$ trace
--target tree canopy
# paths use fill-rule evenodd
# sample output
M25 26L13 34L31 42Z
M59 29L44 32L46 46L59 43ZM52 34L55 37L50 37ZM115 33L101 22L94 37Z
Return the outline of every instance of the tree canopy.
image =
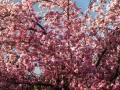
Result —
M120 0L90 0L88 7L86 11L82 11L82 8L77 7L76 3L71 0L23 0L20 2L15 2L11 0L1 0L0 3L0 90L36 90L34 89L42 90L120 90ZM35 12L33 6L35 3L39 4L39 8L40 8L38 13ZM39 75L35 71L35 67L40 68L41 72ZM93 11L96 15L92 16Z

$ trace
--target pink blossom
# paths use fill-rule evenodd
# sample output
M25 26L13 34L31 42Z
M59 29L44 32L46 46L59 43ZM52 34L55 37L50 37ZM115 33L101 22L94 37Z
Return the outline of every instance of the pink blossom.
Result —
M21 88L26 88L24 89L32 90L35 85L37 89L40 85L42 90L46 89L65 90L87 90L85 89L94 90L107 90L111 89L115 90L119 90L120 86L120 77L119 72L120 62L119 64L120 56L120 34L119 27L120 29L119 23L120 19L119 14L119 0L110 0L110 2L106 2L106 0L94 0L90 2L88 8L84 11L76 5L76 3L71 0L39 0L24 0L20 3L21 2L16 2L12 3L7 0L2 0L0 3L0 48L0 87L4 90L8 89L9 90L21 90ZM41 13L37 15L33 7L35 3L40 6L39 13ZM38 76L37 73L36 67L40 68L41 72ZM91 9L96 14L94 15L91 14Z

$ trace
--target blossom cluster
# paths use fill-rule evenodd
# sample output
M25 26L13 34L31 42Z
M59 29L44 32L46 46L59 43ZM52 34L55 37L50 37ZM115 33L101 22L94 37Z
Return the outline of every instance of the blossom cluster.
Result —
M119 0L109 0L109 2L106 0L94 0L90 2L87 10L84 13L81 8L77 7L76 3L71 0L22 0L22 2L14 2L11 0L2 0L0 3L0 90L33 90L34 86L41 88L41 90L102 90L120 90L120 30L120 25L119 27L120 21L120 4ZM34 3L38 3L40 10L44 9L45 10L44 14L36 14L33 7ZM36 66L42 72L38 75L35 71ZM91 15L91 11L96 13L94 17Z

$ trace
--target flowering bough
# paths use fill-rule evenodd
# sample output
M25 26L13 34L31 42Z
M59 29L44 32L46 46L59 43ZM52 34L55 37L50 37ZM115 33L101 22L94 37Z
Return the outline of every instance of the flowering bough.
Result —
M82 13L81 8L76 7L76 3L71 0L22 0L22 2L16 2L16 3L11 0L2 0L0 3L0 89L5 90L34 90L32 89L47 90L119 90L120 86L120 28L119 23L120 25L120 4L119 0L91 0L86 11ZM40 10L39 14L35 13L33 5L38 3ZM39 75L34 71L36 67L40 68L41 72ZM96 12L95 17L91 16L91 12Z

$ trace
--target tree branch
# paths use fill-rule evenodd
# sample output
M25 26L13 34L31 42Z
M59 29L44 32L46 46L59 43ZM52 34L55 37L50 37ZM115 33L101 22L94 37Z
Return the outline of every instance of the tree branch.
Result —
M42 86L53 87L55 85L44 83L40 82L34 83L22 81L23 82L15 81L14 84L24 84L32 86L33 85L41 85Z
M116 79L120 74L119 67L120 69L120 52L119 50L118 59L118 65L116 69L115 76L114 74L113 78L109 81L112 82L115 80L116 80Z
M67 13L68 21L69 19L69 7L70 1L68 0L68 2Z
M111 82L113 82L113 80L117 80L116 79L119 75L119 64L116 69L115 75L113 77L110 81Z
M102 53L97 61L96 66L97 68L99 65L101 60L105 54L107 50L107 46L102 52Z
M46 31L43 26L42 26L37 22L33 20L32 21L34 22L43 30L45 35L47 34Z

